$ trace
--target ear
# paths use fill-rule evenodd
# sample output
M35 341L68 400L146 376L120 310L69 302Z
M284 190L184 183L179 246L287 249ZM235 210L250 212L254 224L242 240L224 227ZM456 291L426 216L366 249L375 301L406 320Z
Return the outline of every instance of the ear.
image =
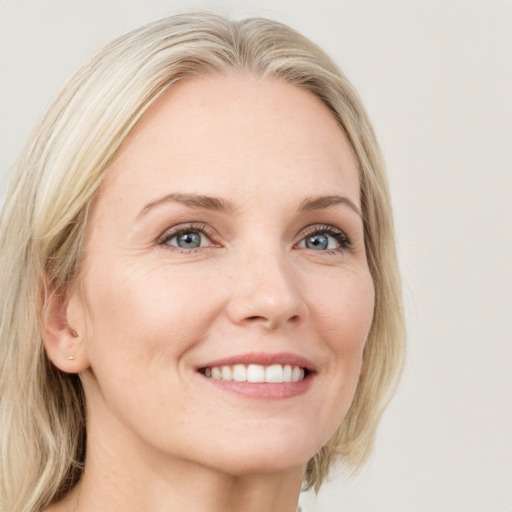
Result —
M68 373L79 373L89 368L89 363L85 349L83 305L76 292L67 297L53 286L49 285L47 289L42 321L42 335L47 355L53 364L62 371ZM68 321L71 318L73 322Z

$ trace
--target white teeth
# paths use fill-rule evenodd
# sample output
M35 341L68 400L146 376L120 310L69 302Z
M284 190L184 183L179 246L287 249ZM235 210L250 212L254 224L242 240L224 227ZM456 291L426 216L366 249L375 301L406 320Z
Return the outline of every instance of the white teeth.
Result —
M283 368L280 364L277 364L269 366L265 369L265 378L266 382L272 382L276 383L283 382Z
M296 382L300 380L301 380L301 370L300 368L295 366L292 370L291 382ZM304 377L303 370L302 371L302 378ZM213 373L213 368L212 371Z
M231 380L232 376L232 371L230 366L222 366L221 369L222 380L226 380L227 381Z
M245 366L246 365L239 364L233 366L232 379L232 380L240 382L243 382L247 381L247 370Z
M252 364L249 365L237 364L232 366L227 365L218 367L205 368L204 373L205 377L210 377L216 380L257 383L261 383L265 382L270 383L295 382L303 380L305 376L305 370L297 366L275 364L267 366Z
M250 364L247 369L247 381L249 382L256 383L265 382L265 368L260 365Z

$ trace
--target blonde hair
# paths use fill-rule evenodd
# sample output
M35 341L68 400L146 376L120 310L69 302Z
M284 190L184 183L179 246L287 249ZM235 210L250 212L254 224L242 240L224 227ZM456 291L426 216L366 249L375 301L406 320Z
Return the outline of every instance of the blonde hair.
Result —
M47 359L42 342L40 323L48 293L48 283L65 294L77 279L89 208L107 167L122 142L142 114L172 84L191 76L230 71L250 72L259 76L284 80L311 92L327 106L346 134L358 159L367 256L375 288L376 298L373 322L364 352L363 370L353 403L334 437L307 463L306 486L318 490L333 462L340 457L350 468L358 468L369 456L379 419L393 391L402 366L404 339L401 293L389 196L382 159L375 136L356 92L335 64L313 43L285 25L264 19L229 20L210 13L179 14L144 26L112 42L75 73L56 96L28 142L14 172L0 222L0 285L1 293L0 342L1 365L0 382L0 499L2 510L37 511L64 497L78 481L83 469L86 439L85 420L86 412L80 377L58 371Z

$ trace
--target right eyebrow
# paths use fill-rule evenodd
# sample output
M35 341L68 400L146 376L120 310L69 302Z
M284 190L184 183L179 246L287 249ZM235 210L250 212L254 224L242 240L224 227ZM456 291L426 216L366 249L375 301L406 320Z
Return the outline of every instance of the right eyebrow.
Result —
M182 204L191 208L197 208L223 212L235 212L236 209L233 203L221 198L195 194L175 193L170 193L145 205L137 215L139 217L145 214L155 206L169 202Z
M355 203L346 196L334 195L329 195L327 196L323 196L308 198L302 202L299 208L300 212L317 210L321 209L325 209L336 205L343 204L347 206L360 216L361 218L363 217L362 213Z

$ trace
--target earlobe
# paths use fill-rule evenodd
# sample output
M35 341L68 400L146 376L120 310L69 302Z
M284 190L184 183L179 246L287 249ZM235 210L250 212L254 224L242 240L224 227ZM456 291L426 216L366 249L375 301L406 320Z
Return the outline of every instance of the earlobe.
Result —
M79 308L78 297L67 297L61 292L53 287L48 287L42 317L42 335L47 356L54 365L62 371L68 373L78 373L85 370L90 366L86 353L83 333L69 322L70 314L69 310L72 305L74 321L78 321L75 309Z

